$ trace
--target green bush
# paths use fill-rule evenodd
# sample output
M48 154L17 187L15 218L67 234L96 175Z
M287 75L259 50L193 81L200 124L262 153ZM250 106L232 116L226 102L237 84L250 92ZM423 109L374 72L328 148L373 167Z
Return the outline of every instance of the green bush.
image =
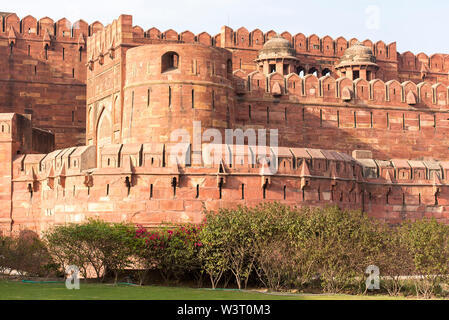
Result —
M44 243L32 232L23 232L17 237L2 237L0 240L0 273L2 273L16 271L21 276L33 276L44 277L49 275L54 271L51 267L53 262Z
M136 237L139 242L139 248L137 256L140 265L146 270L157 269L165 281L168 282L174 279L180 281L188 275L194 275L199 282L201 279L201 262L199 256L199 250L202 245L199 236L201 226L191 225L182 225L177 227L149 230L139 226L136 232Z
M412 257L414 264L415 285L417 293L429 299L432 295L441 293L441 284L446 278L449 271L449 226L438 223L435 219L429 220L425 219L411 223L404 224L402 231L406 245Z
M50 252L56 261L62 266L63 270L70 265L74 265L78 266L83 276L87 279L89 267L95 271L97 278L103 280L109 271L114 273L115 282L116 282L120 271L130 266L132 262L131 259L136 248L135 227L125 224L114 224L96 220L90 220L84 224L73 224L62 226L57 226L51 229L44 235Z
M0 239L0 272L11 269L30 275L42 275L58 268L62 271L69 265L76 265L87 279L88 270L94 270L98 279L103 280L107 272L113 272L116 283L121 271L128 268L138 269L142 285L149 270L158 270L165 281L183 282L194 277L201 286L203 275L207 275L214 289L221 284L226 287L231 280L240 289L247 288L249 282L275 291L294 289L303 291L313 289L328 293L366 293L366 268L371 265L379 266L382 290L394 296L401 294L416 294L428 298L443 293L443 284L449 271L449 227L434 220L426 220L405 223L399 226L387 226L371 219L361 212L340 210L337 206L321 209L287 207L276 202L251 208L224 209L217 212L206 212L204 224L162 227L152 230L125 224L115 224L94 220L78 225L55 226L44 235L45 243L34 237L26 236Z

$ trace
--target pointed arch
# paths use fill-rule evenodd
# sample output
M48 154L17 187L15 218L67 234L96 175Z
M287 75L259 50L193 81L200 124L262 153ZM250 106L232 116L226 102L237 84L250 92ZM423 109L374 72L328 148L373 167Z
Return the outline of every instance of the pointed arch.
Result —
M97 163L99 166L100 156L100 152L101 148L107 145L112 144L112 123L110 113L104 106L101 112L99 115L96 127L96 134L97 156Z
M287 85L287 89L290 94L299 95L297 96L301 95L302 89L302 80L297 74L293 73L291 73L286 77Z
M368 101L369 99L369 82L364 79L360 78L354 81L355 97L356 99L364 101Z
M405 101L405 99L403 95L402 88L401 84L396 80L391 80L386 83L387 100L394 103L400 103L404 101Z
M146 37L150 39L160 39L161 37L161 31L158 29L154 27L146 31Z
M427 82L423 82L419 84L418 83L417 89L418 87L418 97L419 103L423 105L430 106L433 104L433 90L431 85Z
M374 101L376 103L384 103L386 99L386 88L385 84L382 80L378 79L373 79L375 80L370 81L370 99Z
M307 51L307 43L305 35L301 33L298 34L294 36L295 48L298 52L303 52Z
M326 101L335 101L337 96L336 91L336 80L332 77L328 75L324 76L319 79L320 83L320 96L322 96L325 102Z
M436 83L436 84L432 86L433 92L433 103L436 105L441 106L439 107L446 106L448 103L448 88L441 83Z

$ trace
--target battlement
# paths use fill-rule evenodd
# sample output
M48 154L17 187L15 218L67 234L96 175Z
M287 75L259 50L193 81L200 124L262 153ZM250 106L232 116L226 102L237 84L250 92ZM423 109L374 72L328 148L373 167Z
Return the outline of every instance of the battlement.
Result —
M67 42L76 42L81 41L80 36L83 36L82 41L85 41L87 37L103 29L104 27L98 20L90 25L83 20L78 20L72 24L68 19L62 18L55 22L54 20L48 17L44 17L38 20L34 17L29 15L21 19L14 13L10 13L0 16L0 36L5 36L10 37L13 35L20 37L25 37L29 40L35 40L39 39L52 40Z
M397 159L385 161L371 159L369 151L355 151L352 156L337 151L305 148L258 148L250 146L204 145L202 152L204 160L215 157L211 150L226 151L218 163L195 166L185 165L171 158L176 145L150 144L123 144L104 147L100 153L101 165L95 169L95 147L90 146L60 150L47 154L17 156L12 164L14 190L12 211L16 222L22 228L33 228L41 231L54 224L80 222L89 217L99 217L107 214L107 221L129 221L151 226L163 221L175 223L201 222L203 209L212 210L235 207L240 204L253 205L268 201L279 201L289 205L310 206L335 205L349 209L362 209L370 215L391 223L397 223L407 218L414 219L430 216L447 222L449 207L449 163L434 160L420 161ZM271 160L277 163L278 171L271 175L268 167ZM11 221L5 218L0 221L6 227Z
M122 16L99 32L108 34L111 30L116 30L116 25L119 24L123 30L131 31L133 40L137 43L144 41L143 43L156 43L144 40L152 40L171 41L189 43L198 42L210 46L217 46L232 49L230 48L260 50L267 41L277 34L275 31L271 30L265 33L258 29L249 32L246 28L242 27L235 31L227 26L223 26L219 34L212 36L206 32L202 32L196 35L189 30L179 33L172 29L162 32L154 26L146 31L141 27L132 25L132 16ZM321 38L314 34L307 37L303 34L299 33L293 36L288 32L284 32L280 35L291 42L298 54L313 54L334 57L338 57L343 55L344 50L358 41L355 37L347 41L344 37L340 37L335 40L329 36L325 36ZM377 58L381 60L392 61L397 61L396 50L396 42L387 45L382 40L375 43L369 40L364 40L364 45L372 48Z
M397 53L396 42L390 44L324 36L282 33L281 38L273 31L222 28L218 34L166 31L135 26L131 15L123 15L104 27L99 21L89 25L82 20L72 23L64 18L56 22L46 17L38 20L30 16L20 19L13 13L0 14L0 96L0 171L4 178L0 183L0 232L27 228L44 231L50 225L84 221L88 217L104 217L109 221L130 221L150 226L164 222L201 222L203 211L246 205L251 206L267 201L279 201L289 205L310 206L337 205L346 209L359 209L374 217L393 223L409 218L434 217L445 222L449 221L449 148L449 54ZM253 144L266 144L257 129L266 129L267 140L277 136L279 147L255 148ZM192 136L214 144L203 145L194 140L180 146L172 133L182 140ZM221 144L227 129L234 130L231 145ZM52 146L55 136L57 151Z
M352 80L344 77L336 79L328 75L320 78L313 75L308 75L301 77L294 73L284 76L278 73L273 73L267 76L258 71L247 73L241 70L235 70L234 75L235 79L234 84L238 95L247 95L253 98L257 96L262 97L272 96L281 100L285 95L285 99L296 100L301 103L342 103L362 105L378 105L387 108L391 106L418 109L425 111L448 111L448 97L449 87L441 83L433 84L425 81L418 84L408 81L401 83L396 80L385 82L379 79L369 81L362 79Z
M14 181L39 181L51 178L85 175L131 175L135 174L174 175L180 176L201 172L222 177L243 174L260 176L266 178L296 176L303 178L324 178L335 180L365 182L385 184L410 185L417 184L426 185L449 185L449 161L425 160L421 161L400 159L384 160L371 159L371 151L354 151L353 156L337 151L306 148L271 147L261 148L256 146L203 144L200 154L201 164L191 164L192 154L191 145L186 145L180 149L178 144L167 144L149 143L147 144L125 144L109 145L101 148L99 166L95 165L95 146L75 147L56 151L46 154L34 154L18 155L13 162ZM270 162L276 163L271 174L270 167ZM360 153L369 154L361 157Z

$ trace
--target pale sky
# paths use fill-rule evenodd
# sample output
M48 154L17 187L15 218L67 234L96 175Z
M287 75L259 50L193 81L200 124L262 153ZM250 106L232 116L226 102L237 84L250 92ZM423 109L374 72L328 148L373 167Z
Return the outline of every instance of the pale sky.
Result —
M446 33L449 28L449 0L329 0L314 1L306 0L283 0L279 1L253 0L167 0L150 1L138 0L88 0L57 1L37 0L18 0L16 1L3 1L0 11L16 12L21 19L29 14L39 19L47 15L56 21L63 17L73 22L81 18L90 24L97 20L107 25L121 14L133 14L135 25L140 25L145 31L155 26L162 31L172 28L178 32L189 30L196 34L205 31L213 36L220 32L221 26L228 25L235 30L242 26L246 27L249 31L258 28L265 32L272 30L281 33L288 30L292 35L301 32L308 36L314 33L321 37L329 35L335 39L342 35L348 40L354 37L360 40L370 39L375 42L382 39L385 43L397 42L399 52L411 51L416 54L422 52L429 55L435 53L449 53L449 40Z

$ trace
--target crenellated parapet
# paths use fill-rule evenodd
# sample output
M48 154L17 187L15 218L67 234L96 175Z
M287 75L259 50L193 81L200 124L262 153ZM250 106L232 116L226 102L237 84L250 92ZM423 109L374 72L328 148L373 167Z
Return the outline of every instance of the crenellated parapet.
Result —
M55 135L55 143L59 148L84 143L86 87L86 42L91 32L98 29L95 24L89 25L82 20L72 23L65 18L55 21L48 17L37 19L31 16L27 16L21 19L15 13L6 13L1 15L0 30L0 51L2 58L0 62L0 91L5 92L0 97L0 112L12 112L31 115L36 126L51 132Z
M104 28L104 26L98 21L91 24L90 25L82 19L72 23L67 18L62 18L56 21L48 17L39 18L39 20L34 17L29 15L21 19L14 13L8 13L0 16L0 35L4 36L9 34L12 29L18 38L25 38L31 40L35 40L39 39L45 42L44 38L48 39L47 36L52 40L67 42L79 42L86 41L87 37L88 37Z
M250 97L275 96L287 99L294 99L301 103L315 102L346 103L369 105L377 105L387 107L392 106L416 108L425 108L429 110L447 111L449 103L448 96L449 87L441 83L434 84L426 81L416 84L410 81L400 82L393 80L387 82L377 79L369 81L362 79L353 80L345 77L336 79L329 75L318 78L314 75L307 75L302 77L294 73L284 76L275 72L265 76L262 72L256 71L249 74L242 70L235 70L234 75L234 85L237 89L237 94Z
M187 165L173 159L174 144L147 143L111 145L100 150L101 166L95 167L95 147L82 147L59 150L46 155L20 155L14 159L12 183L14 187L12 212L18 225L42 231L54 224L83 221L89 217L107 216L108 221L120 221L137 222L150 226L162 222L200 222L204 209L229 208L242 204L253 205L261 202L275 201L298 206L322 206L337 205L343 208L364 210L370 215L391 223L431 216L447 222L449 209L449 165L445 162L433 160L422 161L398 159L384 161L372 159L370 151L355 151L352 156L337 151L305 148L259 148L251 146L203 145L201 157L204 161L198 165ZM277 172L270 172L270 161L276 161ZM213 152L222 151L218 158ZM216 162L208 162L213 157Z

